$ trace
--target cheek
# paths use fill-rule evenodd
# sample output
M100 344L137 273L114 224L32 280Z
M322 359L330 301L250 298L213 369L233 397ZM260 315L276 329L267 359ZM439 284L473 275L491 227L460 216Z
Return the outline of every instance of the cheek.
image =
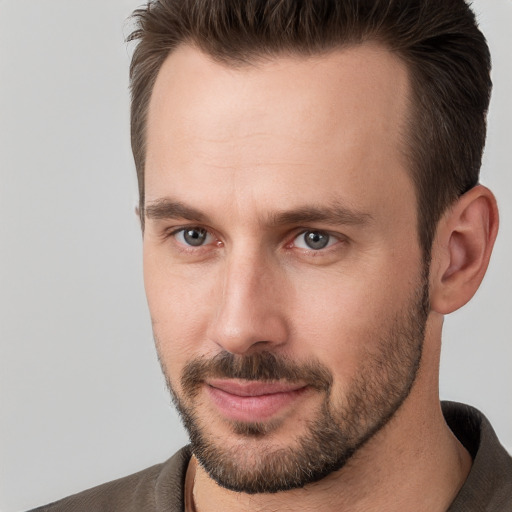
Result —
M296 288L297 306L294 317L298 320L294 327L299 351L308 352L328 367L342 386L348 385L363 365L368 353L377 351L398 313L405 305L411 289L394 285L384 277L367 272L353 277L346 275L331 275L326 278L303 279Z
M209 301L204 297L211 297L214 286L206 271L199 274L190 268L185 272L179 266L166 264L159 255L154 255L145 250L144 259L144 281L153 330L160 358L166 369L168 374L175 375L177 371L201 350L209 318Z

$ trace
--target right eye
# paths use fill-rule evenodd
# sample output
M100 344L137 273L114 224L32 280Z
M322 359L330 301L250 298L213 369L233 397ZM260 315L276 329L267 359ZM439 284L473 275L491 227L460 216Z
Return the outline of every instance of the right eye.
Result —
M214 238L207 230L202 228L196 227L188 227L179 230L174 233L174 236L178 242L184 245L192 247L199 247L207 244L212 242Z
M322 231L316 230L310 230L302 233L295 238L294 242L295 246L301 249L305 249L315 251L320 251L329 247L339 242L338 238Z

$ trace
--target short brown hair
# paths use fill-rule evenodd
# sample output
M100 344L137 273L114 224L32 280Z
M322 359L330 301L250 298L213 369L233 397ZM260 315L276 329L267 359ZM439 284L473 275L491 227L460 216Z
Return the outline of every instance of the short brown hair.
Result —
M192 44L219 61L232 65L240 65L262 56L272 57L284 53L302 55L319 54L336 48L372 41L378 42L399 56L408 66L412 87L409 127L406 140L418 205L418 230L420 244L428 258L439 218L450 204L462 194L477 184L486 132L486 117L491 90L489 50L485 39L477 26L474 14L464 0L155 0L134 12L136 27L128 39L137 41L130 68L131 98L131 139L139 186L141 220L144 221L144 191L145 133L148 106L156 77L166 57L180 44Z

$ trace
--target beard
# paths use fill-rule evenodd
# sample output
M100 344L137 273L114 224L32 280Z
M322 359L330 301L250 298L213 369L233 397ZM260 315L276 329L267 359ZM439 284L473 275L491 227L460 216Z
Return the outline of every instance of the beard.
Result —
M407 310L399 311L393 319L373 337L377 342L371 344L376 348L363 354L362 363L343 396L334 399L332 372L318 361L301 364L269 351L256 352L249 355L236 355L224 351L211 358L199 357L188 362L181 374L181 396L172 384L162 360L160 362L174 403L189 434L192 452L210 477L223 487L238 492L250 493L272 493L299 488L317 481L342 468L356 451L388 423L410 393L420 365L424 337L429 308L428 289L428 269L424 270L421 282L416 288ZM276 442L273 436L282 424L278 421L254 422L230 422L231 435L227 441L214 433L200 403L201 388L209 377L273 382L302 383L323 397L312 419L301 424L303 433L292 438L287 446Z

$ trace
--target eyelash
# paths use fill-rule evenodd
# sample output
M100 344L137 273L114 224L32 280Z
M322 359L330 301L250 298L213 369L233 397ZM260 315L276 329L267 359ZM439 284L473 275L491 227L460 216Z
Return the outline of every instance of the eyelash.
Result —
M184 233L186 231L191 231L195 230L202 231L206 231L207 235L213 237L214 241L213 243L219 247L223 245L222 241L217 238L209 229L198 226L185 226L166 230L162 237L164 241L170 239L174 239L174 244L180 252L188 254L198 254L199 251L203 250L211 244L211 242L208 244L196 246L189 245L185 243L178 241L177 237L180 233Z
M284 247L291 250L295 248L300 251L303 255L310 257L319 257L326 256L336 249L336 246L347 243L347 239L339 234L333 234L327 231L303 228L302 230L294 232L293 237L290 242L286 243ZM174 238L177 247L180 252L187 254L199 254L205 251L208 247L212 245L212 242L196 246L190 245L177 239L178 235L187 231L205 231L206 235L214 238L213 243L218 247L223 247L223 242L213 233L209 229L198 226L186 226L173 229L164 233L164 238ZM308 233L314 233L329 237L326 246L317 249L304 247L297 247L296 242L297 239L306 235Z

